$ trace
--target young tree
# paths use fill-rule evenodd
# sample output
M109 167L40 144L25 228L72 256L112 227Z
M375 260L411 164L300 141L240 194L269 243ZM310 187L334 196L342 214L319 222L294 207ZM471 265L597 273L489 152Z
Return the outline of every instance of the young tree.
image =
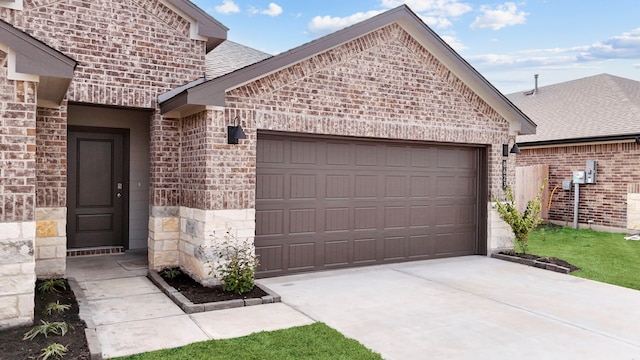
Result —
M545 179L539 190L538 195L527 203L527 206L523 213L519 212L516 206L514 196L510 187L507 187L506 192L507 201L501 203L495 196L492 201L496 202L495 207L500 216L511 228L515 236L514 250L518 253L526 254L528 246L528 239L531 232L540 224L542 220L539 216L541 208L541 200L542 192L546 183Z

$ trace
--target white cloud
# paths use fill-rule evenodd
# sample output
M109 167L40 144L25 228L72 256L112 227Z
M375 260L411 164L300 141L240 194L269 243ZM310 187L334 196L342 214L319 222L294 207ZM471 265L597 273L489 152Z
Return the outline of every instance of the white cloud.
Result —
M237 13L241 11L240 10L237 4L235 4L233 0L223 0L223 4L214 7L215 12L223 14Z
M313 33L319 34L320 33L329 33L368 19L380 13L381 12L372 10L367 12L360 12L344 17L317 16L312 19L308 25L309 30Z
M494 30L498 30L505 27L514 25L523 24L526 22L527 13L523 11L518 11L517 5L512 2L507 2L492 9L490 6L481 6L480 10L483 15L476 17L475 21L470 26L471 29L481 29L488 28Z
M417 13L426 13L425 15L430 16L453 17L458 17L472 10L471 6L465 3L462 3L457 0L381 0L381 5L385 8L393 8L404 4L408 5L411 9Z
M266 15L274 17L280 15L283 11L282 7L274 3L269 3L268 8L269 9L263 10L259 13Z
M627 32L626 32L621 35L612 37L604 41L593 44L580 53L579 59L583 61L610 59L618 59L622 58L627 59L633 59L640 58L640 28Z
M420 14L420 18L428 25L433 28L444 29L451 27L453 25L451 21L448 19L443 17L439 17L421 16Z
M446 36L441 36L442 39L457 52L460 52L465 50L468 49L468 46L464 45L461 41L454 36L450 36L444 35Z

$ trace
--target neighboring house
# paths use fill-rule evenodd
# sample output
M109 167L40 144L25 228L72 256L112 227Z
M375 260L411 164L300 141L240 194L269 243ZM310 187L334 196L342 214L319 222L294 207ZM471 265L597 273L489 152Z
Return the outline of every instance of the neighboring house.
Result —
M640 82L606 74L594 76L543 87L533 91L511 94L506 96L538 125L536 135L519 135L516 140L522 152L516 157L518 166L549 164L549 188L560 186L553 197L549 211L550 220L573 224L574 202L573 185L570 191L562 190L562 182L573 178L573 171L585 171L587 160L596 160L596 183L580 185L578 222L583 226L619 231L640 230ZM543 203L548 204L548 198Z
M491 208L490 197L502 195L503 159L508 165L503 180L513 183L514 156L503 157L502 144L513 143L515 135L534 133L535 125L404 5L274 57L225 41L227 29L187 0L107 1L0 0L0 152L0 273L4 284L0 299L0 328L31 321L34 277L64 276L67 256L110 253L147 248L150 269L178 266L206 283L209 263L201 251L220 242L227 232L254 242L261 261L260 276L471 254L485 254L508 243L509 233ZM231 139L228 126L242 126L246 138ZM224 68L234 61L224 54L243 53L237 64Z

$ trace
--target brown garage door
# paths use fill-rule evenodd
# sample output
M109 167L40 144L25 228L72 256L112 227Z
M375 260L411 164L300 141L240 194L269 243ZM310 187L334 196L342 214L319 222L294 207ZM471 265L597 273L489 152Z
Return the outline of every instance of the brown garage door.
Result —
M367 141L338 138L315 138L286 135L260 134L258 138L256 201L256 250L260 260L258 276L265 277L305 271L314 271L345 267L474 254L478 253L478 182L479 152L478 148Z

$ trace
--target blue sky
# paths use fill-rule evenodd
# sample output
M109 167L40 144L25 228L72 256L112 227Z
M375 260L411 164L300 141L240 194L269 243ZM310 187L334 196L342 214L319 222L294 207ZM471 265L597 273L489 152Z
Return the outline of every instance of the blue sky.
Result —
M640 7L637 0L556 0L502 1L452 0L260 0L191 0L230 29L228 35L230 40L273 54L285 51L404 3L420 16L428 25L495 86L505 94L532 89L534 74L539 74L539 85L543 86L603 73L607 73L640 81Z

